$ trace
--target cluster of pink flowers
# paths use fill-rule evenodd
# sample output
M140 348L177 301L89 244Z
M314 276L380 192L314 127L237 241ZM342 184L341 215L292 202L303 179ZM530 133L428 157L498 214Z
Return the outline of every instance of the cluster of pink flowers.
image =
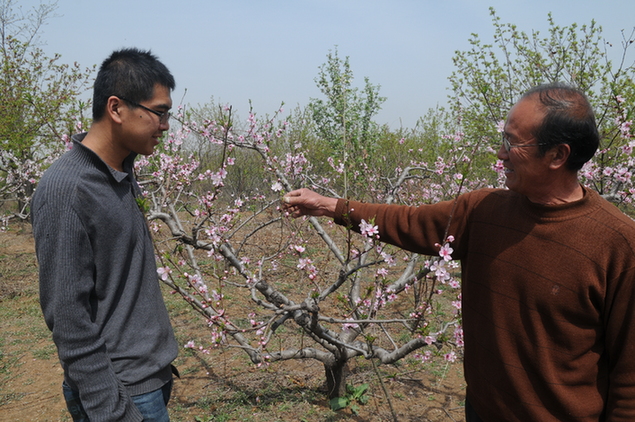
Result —
M379 234L379 231L378 226L372 224L367 222L363 219L362 219L360 223L360 234L367 237L372 239L377 238L378 238Z
M308 278L311 280L315 280L318 275L318 271L317 267L313 263L313 261L309 258L303 257L298 260L297 268L304 271L308 274Z
M284 159L281 162L282 168L285 174L290 175L291 177L300 175L308 171L311 167L309 162L302 151L296 154L288 153L286 154Z

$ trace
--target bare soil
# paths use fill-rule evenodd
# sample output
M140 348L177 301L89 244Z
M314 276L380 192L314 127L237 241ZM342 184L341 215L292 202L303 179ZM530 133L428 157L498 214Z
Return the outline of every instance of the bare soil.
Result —
M290 361L275 363L263 368L257 368L249 362L244 353L236 349L219 349L205 355L183 348L176 362L182 377L176 381L169 408L172 421L355 421L359 422L390 421L424 421L447 422L464 420L465 387L460 361L451 364L441 360L425 366L407 358L397 365L378 366L379 378L371 362L360 359L351 364L348 382L355 386L369 383L367 404L357 404L336 412L331 410L324 389L324 369L320 363L313 361ZM50 334L43 321L39 307L37 288L37 268L30 226L12 226L8 232L0 232L0 421L70 421L61 393L62 372ZM191 338L205 336L205 326L180 298L173 296L166 288L165 297L179 343L184 344Z

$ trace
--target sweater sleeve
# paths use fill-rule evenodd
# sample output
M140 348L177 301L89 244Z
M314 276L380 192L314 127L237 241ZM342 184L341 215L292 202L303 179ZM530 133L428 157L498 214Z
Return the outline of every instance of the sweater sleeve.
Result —
M400 205L372 204L339 199L336 207L334 221L338 224L346 226L359 233L361 220L372 223L378 227L380 237L382 241L412 252L428 255L436 255L439 250L438 245L443 243L449 235L455 238L452 246L455 252L451 255L453 259L462 259L467 241L465 234L470 201L468 193L454 200L416 207Z
M112 367L107 348L94 321L96 299L92 245L80 218L68 199L51 196L41 201L33 211L33 227L40 270L40 301L46 323L53 334L53 339L57 347L60 360L65 369L67 380L71 387L78 390L82 404L91 421L139 421L143 419L124 386L118 379Z

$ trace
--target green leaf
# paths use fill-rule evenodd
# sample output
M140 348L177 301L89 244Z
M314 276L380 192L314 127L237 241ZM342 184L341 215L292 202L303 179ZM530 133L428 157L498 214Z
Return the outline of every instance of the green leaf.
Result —
M357 400L359 400L369 388L369 384L365 383L353 389L353 398Z
M349 403L349 399L345 397L337 397L330 400L330 406L333 411L337 411L343 409L347 407Z

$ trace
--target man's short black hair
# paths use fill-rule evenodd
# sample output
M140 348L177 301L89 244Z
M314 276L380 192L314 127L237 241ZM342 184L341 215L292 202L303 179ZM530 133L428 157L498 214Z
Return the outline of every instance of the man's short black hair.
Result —
M157 57L149 51L144 51L134 48L126 48L112 53L101 65L94 84L93 101L93 120L98 121L104 116L108 98L114 95L125 98L133 102L139 103L151 99L154 94L154 88L156 84L167 87L171 92L175 87L175 81L172 75L165 65L159 61Z
M541 106L545 113L543 121L535 130L534 136L541 145L539 151L543 155L551 148L560 144L568 144L571 149L571 154L566 164L568 169L574 171L581 169L584 164L592 158L599 146L599 137L594 112L585 94L578 89L565 84L556 82L537 86L524 93L523 99L536 95Z

